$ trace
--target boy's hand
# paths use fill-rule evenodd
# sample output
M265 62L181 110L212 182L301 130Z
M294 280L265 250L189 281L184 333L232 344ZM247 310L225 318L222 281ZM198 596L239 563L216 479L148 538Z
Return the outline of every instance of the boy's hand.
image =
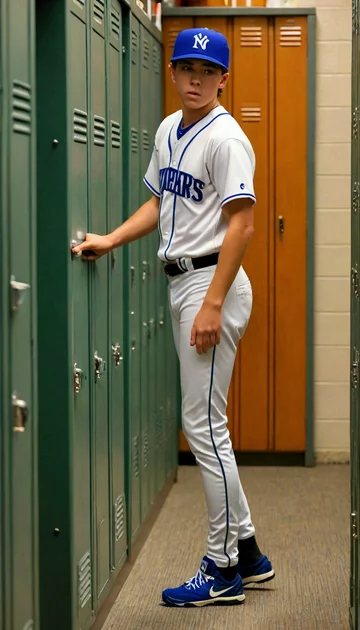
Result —
M95 234L87 233L84 241L80 244L72 248L72 252L76 254L82 252L83 259L86 258L86 260L96 260L102 256L108 253L112 248L112 242L109 236L103 236Z
M196 349L199 354L205 353L214 346L220 343L221 321L221 308L204 302L204 303L194 321L191 333L190 345L192 346L196 345Z

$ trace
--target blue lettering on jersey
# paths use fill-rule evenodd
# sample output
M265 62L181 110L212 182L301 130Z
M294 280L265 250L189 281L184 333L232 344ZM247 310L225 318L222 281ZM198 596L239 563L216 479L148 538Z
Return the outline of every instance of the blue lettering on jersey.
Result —
M185 172L177 170L171 167L160 169L160 192L167 191L171 192L181 197L189 199L191 198L194 202L201 202L203 198L203 191L205 184L202 180L196 179L191 175Z

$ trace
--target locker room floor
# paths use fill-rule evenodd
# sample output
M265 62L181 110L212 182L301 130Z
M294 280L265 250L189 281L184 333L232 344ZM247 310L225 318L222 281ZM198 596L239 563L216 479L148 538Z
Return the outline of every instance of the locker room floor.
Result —
M350 506L349 467L345 465L323 465L313 469L295 468L240 468L241 479L250 504L260 546L273 562L277 577L266 585L246 589L246 601L243 605L228 607L209 607L198 609L180 609L164 607L161 603L162 588L176 586L195 575L200 561L206 550L207 519L200 475L197 467L180 467L178 481L172 489L145 544L106 621L103 630L236 630L348 630Z

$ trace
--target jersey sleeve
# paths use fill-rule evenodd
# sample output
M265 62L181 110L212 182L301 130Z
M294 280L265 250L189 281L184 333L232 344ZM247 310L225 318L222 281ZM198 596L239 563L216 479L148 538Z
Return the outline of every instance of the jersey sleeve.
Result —
M159 166L158 151L155 144L154 146L151 159L143 181L153 194L160 198L160 189Z
M215 149L212 156L210 170L210 175L214 186L220 198L222 207L228 202L236 198L250 198L255 204L256 200L253 181L255 168L255 157L252 151L248 150L245 145L240 139L232 138L222 141Z

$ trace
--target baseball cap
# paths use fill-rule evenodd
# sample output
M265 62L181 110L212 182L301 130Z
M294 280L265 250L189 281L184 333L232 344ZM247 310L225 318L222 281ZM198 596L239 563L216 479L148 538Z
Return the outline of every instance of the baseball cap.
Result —
M230 55L229 46L226 37L219 32L205 28L194 28L181 31L178 35L175 42L173 54L171 61L177 61L183 59L199 59L208 61L220 65L227 71L229 67L229 59Z

